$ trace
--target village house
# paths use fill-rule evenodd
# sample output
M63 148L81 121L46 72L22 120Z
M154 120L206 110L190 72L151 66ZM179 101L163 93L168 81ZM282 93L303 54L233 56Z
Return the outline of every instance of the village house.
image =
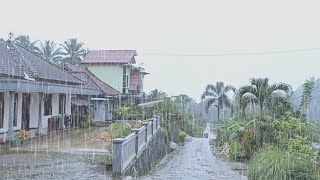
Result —
M122 99L126 99L130 98L134 101L138 103L145 101L145 94L143 90L143 84L144 76L148 74L143 67L137 67L133 65L137 63L136 62L135 57L137 54L135 50L93 50L83 59L82 64L87 66L88 70L90 71L100 79L107 84L111 86L118 91L122 93L121 95Z
M60 116L62 120L58 121L60 130L64 128L68 125L63 121L67 115L72 115L72 95L80 96L87 102L93 97L97 96L101 93L99 89L89 87L83 84L83 82L58 67L23 48L9 41L0 40L0 139L6 140L12 138L15 132L21 129L30 131L32 135L35 135L50 132L50 126L58 126L50 123L49 119L55 116ZM72 126L76 126L75 121Z
M113 110L117 107L118 99L121 94L121 93L112 87L101 80L85 67L82 67L74 65L69 64L65 64L64 69L65 70L67 71L72 75L84 82L86 82L84 86L90 88L94 88L99 89L100 93L98 97L91 98L91 103L93 103L94 104L90 107L93 107L92 111L94 114L94 119L98 121L113 120Z

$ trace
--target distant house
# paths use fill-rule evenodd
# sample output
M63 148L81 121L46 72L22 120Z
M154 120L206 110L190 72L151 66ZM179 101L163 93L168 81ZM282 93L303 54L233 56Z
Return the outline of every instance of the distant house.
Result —
M63 120L65 115L71 115L71 95L82 95L86 100L92 96L96 96L100 94L99 89L84 86L82 81L47 61L19 46L9 41L0 40L0 138L12 137L15 131L22 129L29 130L34 134L47 133L50 125L48 119L54 116L60 116ZM62 119L59 123L60 130L66 125Z
M95 97L96 98L91 98L91 102L93 103L93 112L95 120L101 121L108 120L112 120L113 112L117 105L119 96L121 93L112 87L101 80L85 67L82 67L69 64L64 65L64 69L74 76L86 83L85 84L84 86L88 88L94 88L99 89L99 96Z
M145 75L147 74L142 67L137 67L133 66L136 62L134 57L138 55L135 50L93 50L83 59L82 64L86 65L91 72L104 82L108 84L120 92L125 96L128 95L134 95L137 97L142 97L144 93L143 90L143 80Z

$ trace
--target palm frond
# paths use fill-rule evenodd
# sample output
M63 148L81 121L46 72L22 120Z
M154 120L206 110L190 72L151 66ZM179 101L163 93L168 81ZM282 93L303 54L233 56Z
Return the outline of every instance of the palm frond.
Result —
M208 113L209 109L212 105L216 103L217 99L218 98L210 98L212 99L208 99L206 102L205 107L206 112Z

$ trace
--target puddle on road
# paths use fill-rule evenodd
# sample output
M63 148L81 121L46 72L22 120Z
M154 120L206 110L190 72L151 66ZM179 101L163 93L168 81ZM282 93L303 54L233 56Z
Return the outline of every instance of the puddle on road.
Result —
M68 131L69 130L53 135L48 135L44 137L40 140L36 138L32 139L25 143L20 147L12 148L9 150L18 151L51 151L58 152L81 153L107 153L106 144L105 142L95 141L89 141L89 139L104 132L105 127L94 127L96 128L84 129L76 129ZM5 150L2 151L5 152Z

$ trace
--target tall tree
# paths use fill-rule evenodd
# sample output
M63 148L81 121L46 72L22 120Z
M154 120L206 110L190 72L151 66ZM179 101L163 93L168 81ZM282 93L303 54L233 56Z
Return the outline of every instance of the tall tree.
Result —
M36 44L38 41L31 42L29 36L27 35L21 35L17 37L12 41L17 44L32 52L38 52L39 50L39 49L36 45Z
M61 48L56 44L52 41L48 40L43 43L43 42L40 43L40 47L38 53L42 58L50 62L54 63L58 65L61 64L62 55Z
M229 85L225 86L223 82L217 82L216 85L212 85L212 84L207 85L206 89L201 98L202 100L206 100L206 111L208 112L209 107L213 105L217 107L217 113L218 121L220 118L220 110L224 108L222 107L230 107L231 105L231 101L227 94L230 90L231 91L235 92L235 88L233 86Z
M75 64L80 64L86 52L86 51L83 47L83 43L78 41L78 40L74 38L71 38L66 41L64 41L64 43L62 46L64 51L62 54L65 56L63 60L64 61L63 63Z
M315 83L313 79L309 79L308 81L307 79L303 85L303 94L301 96L300 111L302 112L301 115L302 117L302 113L308 114L307 113L307 111L309 106L312 99L312 92L314 88ZM301 120L301 117L300 118Z
M267 78L252 78L250 81L250 85L244 86L240 88L238 92L237 97L239 101L240 107L244 113L244 110L247 106L250 103L258 105L260 109L260 115L263 115L266 109L269 108L272 104L272 98L283 98L285 99L290 97L292 92L291 86L287 84L283 83L278 83L270 85L269 84L269 79Z
M157 89L152 90L149 94L150 100L159 100L164 98L167 97L167 93L161 91Z
M175 103L179 106L180 106L181 109L186 110L185 106L189 104L193 99L187 95L183 94L179 94L181 95L171 97L173 98Z

